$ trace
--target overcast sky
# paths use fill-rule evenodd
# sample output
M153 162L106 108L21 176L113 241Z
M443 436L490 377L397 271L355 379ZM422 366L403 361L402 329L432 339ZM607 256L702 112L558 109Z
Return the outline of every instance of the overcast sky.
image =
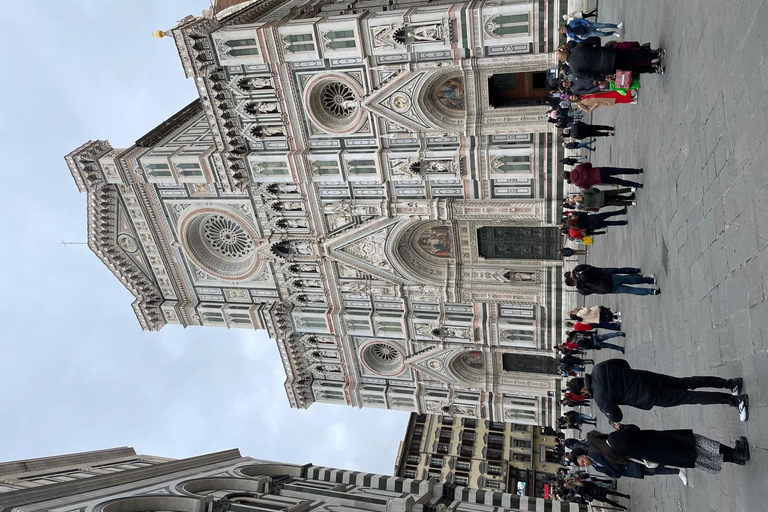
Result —
M150 38L151 31L170 28L188 13L197 15L210 4L207 0L3 0L0 18L0 70L0 137L2 188L0 199L0 262L2 270L0 357L4 387L0 402L0 460L12 460L128 445L143 453L179 458L235 447L252 457L391 474L407 420L407 413L316 404L305 410L290 410L283 386L285 376L275 344L263 331L167 326L159 333L142 332L131 308L132 296L85 245L62 246L61 241L86 241L86 195L79 194L62 156L91 139L108 139L114 147L125 147L197 97L193 83L185 78L172 40Z

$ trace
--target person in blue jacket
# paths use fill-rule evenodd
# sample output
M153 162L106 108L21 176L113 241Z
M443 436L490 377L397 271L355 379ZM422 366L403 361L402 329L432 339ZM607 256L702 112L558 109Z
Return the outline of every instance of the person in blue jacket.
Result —
M582 18L575 18L566 25L561 28L561 33L574 40L580 42L591 37L609 37L611 36L620 37L618 31L623 27L623 22L618 24L607 23L591 22ZM599 29L611 29L610 33Z

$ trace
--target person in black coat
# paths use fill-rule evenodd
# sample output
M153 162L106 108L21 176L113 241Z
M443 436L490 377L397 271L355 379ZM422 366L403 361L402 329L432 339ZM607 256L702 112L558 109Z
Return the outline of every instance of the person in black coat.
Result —
M606 125L597 125L584 123L583 121L575 121L568 129L564 131L563 135L577 140L582 140L588 138L607 136L613 136L615 129L614 127Z
M657 288L637 288L629 285L638 284L655 284L655 279L651 277L643 277L639 268L602 268L584 264L576 266L573 271L565 273L565 285L574 286L581 295L620 293L627 293L635 295L658 295L661 291Z
M592 467L597 471L606 475L611 478L619 478L624 477L642 479L646 476L657 475L680 475L685 482L685 471L660 465L654 468L650 468L637 462L629 461L622 463L614 462L606 457L598 451L591 447L586 448L582 446L577 446L570 453L570 459L576 463L579 467L584 468Z
M630 71L636 74L647 73L663 73L663 69L658 62L654 63L653 60L659 58L661 52L654 52L647 48L642 47L621 49L611 46L602 46L600 38L590 37L572 48L569 53L563 50L557 52L558 60L567 61L574 76L578 78L594 80L598 82L604 81L606 76L614 75L617 69L625 71Z
M572 480L566 480L564 485L566 489L571 489L584 498L586 502L598 501L606 503L623 510L627 510L627 508L619 503L607 497L608 495L617 496L629 499L629 495L621 493L617 491L610 490L593 482Z
M714 474L720 473L722 462L743 465L750 460L749 445L747 439L742 436L733 448L701 435L695 433L691 430L642 430L635 425L619 425L611 434L605 434L598 431L592 431L587 434L587 441L590 446L604 455L607 459L620 464L635 460L650 466L654 464L684 468L698 468Z
M568 389L575 393L589 392L600 410L613 422L618 423L624 418L619 405L625 405L648 411L654 407L670 407L689 404L721 404L730 405L737 408L741 421L746 421L748 414L748 396L740 393L744 383L741 378L727 379L709 376L705 377L700 376L684 378L678 378L648 371L632 369L627 361L620 359L611 359L594 365L591 373L582 378L578 377L567 382ZM728 389L730 393L695 391L690 390L706 387Z
M607 220L611 217L616 216L627 215L628 211L626 207L619 210L615 210L607 212L590 214L578 211L570 214L570 218L565 222L568 227L583 230L597 230L606 228L612 226L623 226L629 223L625 220Z

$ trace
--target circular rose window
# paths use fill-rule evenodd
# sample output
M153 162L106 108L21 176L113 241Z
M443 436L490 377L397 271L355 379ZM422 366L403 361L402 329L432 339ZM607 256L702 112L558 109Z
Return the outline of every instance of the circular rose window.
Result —
M180 230L185 251L192 261L203 270L217 277L232 280L238 280L248 277L254 273L258 266L258 259L256 251L255 235L251 232L246 221L227 212L215 211L207 211L189 215L181 222Z
M362 93L358 84L348 76L343 74L327 74L316 77L307 84L304 95L307 112L311 120L322 130L331 134L341 134L350 133L358 129L364 121L364 113L360 105Z
M384 376L392 376L401 373L404 367L404 356L401 349L392 344L385 342L374 342L365 346L362 351L362 360L366 367L375 373Z

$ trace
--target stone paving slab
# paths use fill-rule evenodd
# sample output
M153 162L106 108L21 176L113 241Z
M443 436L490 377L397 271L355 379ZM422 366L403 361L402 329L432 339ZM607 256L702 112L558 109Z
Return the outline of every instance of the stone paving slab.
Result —
M686 511L768 511L764 490L768 479L768 224L768 99L768 60L768 2L761 0L602 0L600 6L599 21L625 23L625 38L667 48L665 76L643 75L639 104L597 109L592 121L617 126L617 137L599 139L592 163L645 168L644 188L638 192L638 206L630 209L629 227L612 229L607 236L597 238L588 262L604 266L636 266L656 275L663 292L659 297L610 296L585 298L587 304L603 303L623 312L628 361L635 367L681 376L698 375L743 376L751 405L749 422L741 424L734 409L724 406L686 406L645 412L624 407L626 420L647 428L688 428L729 444L745 434L751 443L752 461L745 467L726 465L718 476L689 469L690 486L684 487L678 477L655 477L642 480L622 479L618 489L631 494L631 511L677 511L680 502ZM609 429L606 419L596 410L601 430ZM597 361L611 357L611 353L596 353Z

